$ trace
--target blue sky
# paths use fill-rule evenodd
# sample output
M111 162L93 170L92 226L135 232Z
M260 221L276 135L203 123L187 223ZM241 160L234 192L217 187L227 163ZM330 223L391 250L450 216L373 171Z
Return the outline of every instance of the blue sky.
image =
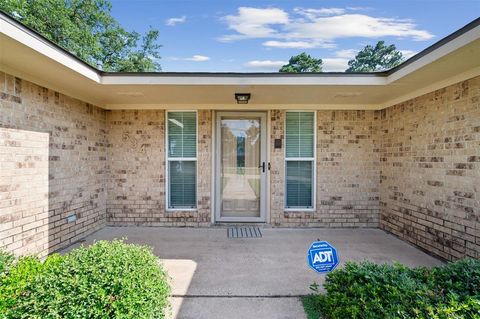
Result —
M151 26L160 30L159 43L163 45L161 49L161 63L163 71L260 72L275 71L293 55L303 52L324 60L324 71L344 71L348 60L366 44L375 44L379 39L395 44L407 57L422 50L478 17L480 10L480 0L456 1L413 0L355 1L289 1L285 0L269 1L261 0L251 1L157 0L111 0L113 6L112 13L126 29L144 32Z

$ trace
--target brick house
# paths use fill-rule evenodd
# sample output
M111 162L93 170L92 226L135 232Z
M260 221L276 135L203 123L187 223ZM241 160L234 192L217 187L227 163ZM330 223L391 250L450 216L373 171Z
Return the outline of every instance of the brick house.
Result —
M480 18L392 69L384 72L359 74L335 73L303 74L262 73L110 73L97 70L6 15L0 15L0 247L18 254L35 253L45 255L75 242L106 225L131 225L207 227L219 223L261 223L277 227L379 227L439 257L450 260L467 256L480 258Z

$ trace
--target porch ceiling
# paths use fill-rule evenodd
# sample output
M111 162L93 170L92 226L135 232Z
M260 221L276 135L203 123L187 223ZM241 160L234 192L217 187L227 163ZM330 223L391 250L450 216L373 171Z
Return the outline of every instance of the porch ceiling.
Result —
M0 12L0 69L6 72L107 109L237 109L241 108L250 110L278 108L283 109L299 108L306 109L380 109L451 84L480 75L480 18L409 60L401 66L386 72L363 74L329 73L306 74L258 73L112 73L101 72L87 65L36 33ZM233 98L235 92L246 92L252 95L249 104L238 106Z

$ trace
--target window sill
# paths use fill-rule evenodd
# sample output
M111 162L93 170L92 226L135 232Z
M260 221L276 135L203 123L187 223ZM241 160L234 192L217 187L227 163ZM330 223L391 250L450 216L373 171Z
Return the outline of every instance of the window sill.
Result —
M284 208L284 212L314 212L317 210L314 208Z
M197 208L168 208L170 209L166 209L167 214L169 212L173 213L176 212L194 212L198 210Z

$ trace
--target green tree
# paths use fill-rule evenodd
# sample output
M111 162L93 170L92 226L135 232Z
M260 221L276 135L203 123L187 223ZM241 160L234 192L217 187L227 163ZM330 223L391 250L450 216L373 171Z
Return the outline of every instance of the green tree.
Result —
M307 54L304 52L300 54L291 57L288 64L284 65L280 68L279 72L288 73L293 73L314 72L321 72L322 70L323 63L322 59L316 59Z
M75 55L89 64L105 71L128 71L132 72L147 71L157 71L161 69L158 62L160 58L159 51L160 45L156 42L159 34L158 30L151 29L143 35L136 32L127 32L111 14L111 4L109 0L0 0L0 9Z
M384 41L379 41L374 47L370 45L365 46L356 56L356 57L348 62L349 67L345 72L370 72L388 70L400 64L405 60L401 52L397 50L394 44L386 46Z

